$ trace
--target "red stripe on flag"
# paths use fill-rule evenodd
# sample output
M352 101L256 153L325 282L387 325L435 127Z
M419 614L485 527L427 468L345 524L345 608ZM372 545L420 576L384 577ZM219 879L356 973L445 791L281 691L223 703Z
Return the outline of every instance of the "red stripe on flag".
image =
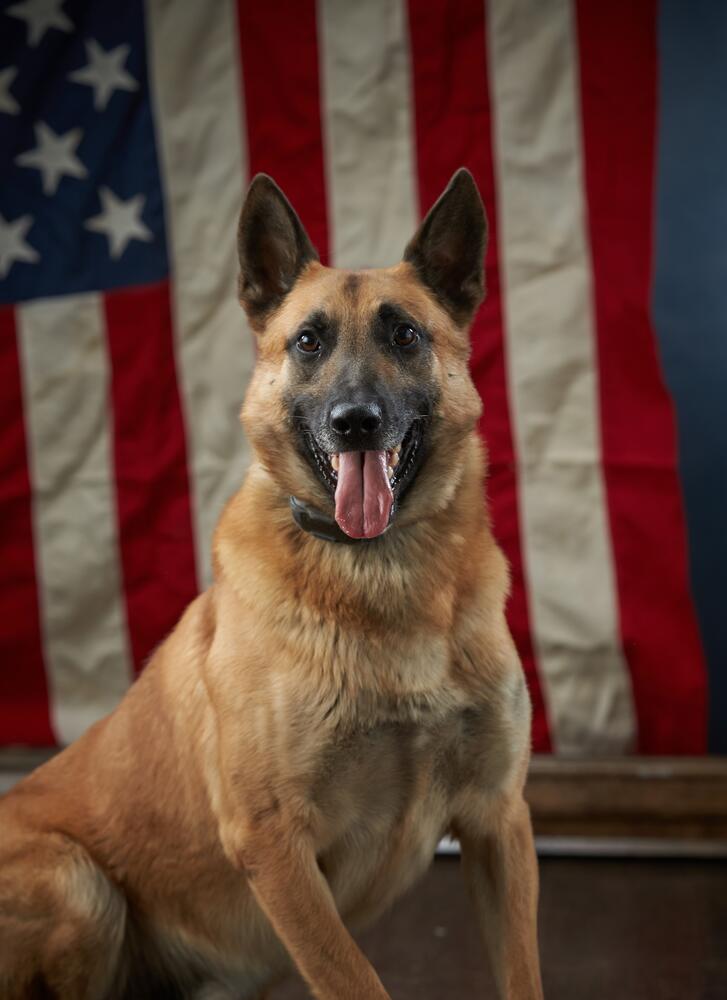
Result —
M177 383L169 286L164 283L108 293L104 298L112 381L113 432L120 548L130 640L135 670L140 671L148 655L173 626L197 592L193 536L184 426Z
M623 646L631 671L639 730L638 751L645 753L704 753L706 749L706 670L688 583L685 524L677 468L673 409L662 379L650 317L653 250L655 146L657 86L656 7L654 0L634 4L628 0L607 4L577 3L585 175L593 266L598 345L603 460L615 560Z
M547 719L534 656L520 542L517 478L507 393L498 253L497 208L492 149L492 123L483 0L430 0L426 3L409 2L409 15L412 52L419 189L422 214L432 205L457 167L466 165L474 175L486 205L490 226L490 240L486 268L488 296L473 325L471 371L485 405L481 428L489 450L489 497L496 536L511 564L513 586L507 616L524 665L534 706L533 740L536 751L551 750Z
M243 82L246 110L250 177L259 172L269 173L282 188L298 212L324 264L328 261L328 230L324 155L321 123L316 6L314 0L280 0L276 3L253 4L237 0Z
M47 684L43 656L33 539L31 493L24 422L22 383L13 307L3 305L0 309L0 454L0 745L19 743L34 745L53 745L56 741L51 725Z

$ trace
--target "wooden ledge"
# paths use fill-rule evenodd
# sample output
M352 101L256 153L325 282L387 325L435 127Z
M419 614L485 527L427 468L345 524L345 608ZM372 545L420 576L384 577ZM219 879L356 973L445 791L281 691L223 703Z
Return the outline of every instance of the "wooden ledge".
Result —
M674 840L727 841L727 758L649 758L639 757L584 760L537 756L532 761L527 790L536 836L640 838Z

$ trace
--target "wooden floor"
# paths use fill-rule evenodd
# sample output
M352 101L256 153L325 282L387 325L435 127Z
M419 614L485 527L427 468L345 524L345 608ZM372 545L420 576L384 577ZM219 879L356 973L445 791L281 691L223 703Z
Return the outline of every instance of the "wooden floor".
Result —
M727 861L707 861L555 859L541 859L540 935L546 1000L727 1000ZM458 859L440 857L425 880L376 927L358 938L394 1000L490 1000L495 994L460 878ZM290 982L273 991L270 1000L302 1000L310 995L300 983Z

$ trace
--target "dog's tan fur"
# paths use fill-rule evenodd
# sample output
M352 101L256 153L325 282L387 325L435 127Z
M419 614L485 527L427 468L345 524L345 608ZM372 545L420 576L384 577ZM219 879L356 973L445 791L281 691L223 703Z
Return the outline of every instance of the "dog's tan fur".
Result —
M537 869L523 787L528 763L530 708L523 675L504 617L508 570L490 531L483 500L484 455L475 429L481 406L467 370L468 338L409 264L352 275L309 261L282 305L258 325L258 360L242 416L256 459L218 524L214 545L215 583L190 606L115 712L15 788L0 805L0 995L4 1000L49 995L69 1000L124 995L133 962L142 955L146 969L180 971L180 982L216 981L249 998L287 971L291 958L320 1000L382 1000L389 995L347 931L375 919L428 868L439 838L450 831L461 841L465 873L503 999L535 1000L541 996L536 940ZM363 331L379 302L396 300L432 333L433 371L440 395L427 458L389 533L368 547L335 545L303 533L290 518L289 493L322 507L331 503L291 441L283 400L292 376L285 340L314 307L338 317L349 363L367 351ZM405 377L380 360L382 379Z

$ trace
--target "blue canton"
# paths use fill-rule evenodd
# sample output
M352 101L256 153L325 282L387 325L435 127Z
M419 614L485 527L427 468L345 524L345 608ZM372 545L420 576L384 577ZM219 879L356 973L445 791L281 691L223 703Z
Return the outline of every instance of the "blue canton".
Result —
M141 0L107 3L76 0L5 0L0 3L0 302L11 303L66 294L106 290L156 282L168 276L164 207L147 73L144 12Z

